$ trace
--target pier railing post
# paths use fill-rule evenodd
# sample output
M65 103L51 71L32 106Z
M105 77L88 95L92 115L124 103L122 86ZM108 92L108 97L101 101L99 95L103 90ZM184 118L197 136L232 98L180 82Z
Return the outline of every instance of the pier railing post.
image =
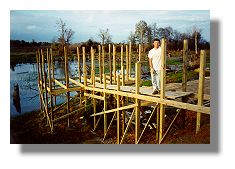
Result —
M198 105L201 106L203 105L204 90L204 86L205 72L206 55L206 54L205 50L201 50L200 53L200 67L199 76L198 93ZM201 113L197 112L196 128L196 132L197 134L200 129Z
M139 143L138 142L139 137L140 133L140 100L136 98L135 101L135 102L137 105L135 108L135 144ZM141 66L140 62L137 62L135 65L135 70L136 74L135 76L136 90L136 94L139 94L140 92L140 79L141 73L140 75Z
M162 100L165 99L165 91L166 75L166 39L163 38L161 41L161 64L160 77L161 75L160 80L160 97ZM161 143L163 135L164 129L164 124L165 112L165 108L164 104L161 103L160 106L160 111L159 128L159 144Z
M70 100L70 92L68 91L69 87L69 75L68 64L68 60L67 49L68 48L64 47L64 51L65 63L65 78L67 93L66 91L67 105L67 114L71 113L70 112L70 102L69 104ZM68 128L70 125L70 120L68 115Z

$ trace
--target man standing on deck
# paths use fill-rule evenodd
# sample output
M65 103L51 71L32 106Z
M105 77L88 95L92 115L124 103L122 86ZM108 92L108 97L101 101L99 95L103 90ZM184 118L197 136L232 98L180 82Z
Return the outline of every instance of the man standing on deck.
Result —
M155 39L154 38L153 43L154 48L150 50L148 54L149 62L151 77L153 88L153 93L151 94L159 94L160 92L160 76L161 60L161 52L160 41L159 39Z

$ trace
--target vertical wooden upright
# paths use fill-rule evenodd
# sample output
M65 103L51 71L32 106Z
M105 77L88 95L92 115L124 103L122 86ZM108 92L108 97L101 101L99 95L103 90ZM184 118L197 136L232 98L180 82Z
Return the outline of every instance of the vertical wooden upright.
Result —
M141 57L142 53L141 55L142 51L142 46L143 45L139 44L139 51L138 49L139 53L139 61L141 61Z
M187 66L188 50L188 41L189 40L185 39L183 45L183 64L182 66L183 70L182 74L183 72L182 79L182 91L185 92L186 92L187 88ZM184 108L181 112L182 126L182 128L185 128L185 112ZM187 98L188 97L182 97L182 102L186 102Z
M129 71L128 69L129 73L129 78L131 75L131 71L132 57L132 45L130 41L129 46Z
M44 91L43 93L44 85L44 78L43 73L44 75L43 66L44 66L43 63L44 63L43 58L43 54L41 49L41 52L38 48L38 52L40 67L40 77L41 81L40 86L41 88L39 89L41 89L40 93L43 105L44 105L43 107L45 108L42 109L43 113L43 116L46 117L45 106L44 102L45 102Z
M184 41L183 52L183 69L182 84L182 91L185 92L186 92L187 82L187 62L188 48L188 40L185 39Z
M81 77L80 64L80 58L79 47L77 47L77 57L78 61L77 59L78 63L78 75L81 83Z
M102 74L105 74L105 48L106 47L102 46Z
M67 93L66 91L67 105L67 114L71 113L70 112L70 102L69 104L70 98L70 92L68 91L69 87L69 75L68 64L68 60L67 49L68 48L64 47L64 51L65 65L65 78ZM68 128L70 124L69 116L68 117Z
M112 84L112 64L111 51L111 44L109 44L109 66L110 76L109 74L110 78L110 84Z
M40 58L40 54L37 50L36 52L36 56L37 64L38 78L38 87L40 91L42 90L41 87L40 82L41 84L41 78L40 65L41 67ZM42 99L41 94L39 94L40 106L41 113L42 113L43 107L42 103Z
M126 45L126 79L128 82L129 78L129 58L128 45Z
M206 59L206 55L205 50L201 50L200 53L200 67L199 78L198 95L198 105L201 106L203 105L204 87L205 71ZM200 129L201 113L197 112L196 128L196 132L197 134Z
M166 74L166 39L163 38L161 42L161 69L160 73L161 71L160 84L160 97L161 99L165 99L165 90ZM161 143L163 135L164 129L165 108L164 104L161 103L160 106L160 111L159 128L159 144Z
M86 73L87 75L86 66L86 62L85 51L85 47L82 47L83 57L83 69L84 83L85 88L87 86L87 82ZM85 95L84 99L85 99L85 112L87 109L86 110L87 103L87 99ZM86 89L84 92L84 95L86 93Z
M117 144L121 143L120 142L120 112L121 111L117 110ZM120 75L117 75L117 91L120 91ZM116 99L117 97L117 108L121 107L120 106L120 97L117 93Z
M53 55L52 48L50 48L51 63L52 67L52 79L53 83L52 84L54 90L55 88L55 79L54 81L55 77L55 63ZM54 107L56 107L56 96L55 94L53 98L54 102Z
M91 49L91 77L92 87L95 88L95 59L94 50L92 46ZM93 98L93 113L96 114L96 100L97 99ZM96 121L96 116L94 116L94 129L95 131ZM93 89L92 94L95 95L95 91Z
M100 79L100 83L102 83L102 73L101 60L102 62L101 57L101 47L99 44L98 48L98 52L100 53L98 53L99 67L99 73Z
M105 112L104 117L104 136L107 131L107 115ZM104 94L104 113L107 109L107 95L105 91ZM106 81L106 74L103 74L104 88L105 90L107 88Z
M48 79L50 94L49 92L50 98L50 112L51 126L52 126L51 128L51 132L53 132L53 100L51 92L52 90L51 75L51 59L48 49L47 50L47 58L48 72Z
M117 80L116 79L116 47L117 46L113 45L113 70L114 78L114 82L115 84Z
M135 108L135 144L139 143L138 142L139 137L140 133L140 100L136 99L135 98L135 102L137 105ZM136 94L139 94L140 90L140 77L141 63L139 62L138 61L135 65L135 70L136 76L135 74L136 78L135 76L136 90Z
M121 68L122 82L122 86L126 85L125 84L125 79L124 70L124 66L123 53L123 45L121 45Z

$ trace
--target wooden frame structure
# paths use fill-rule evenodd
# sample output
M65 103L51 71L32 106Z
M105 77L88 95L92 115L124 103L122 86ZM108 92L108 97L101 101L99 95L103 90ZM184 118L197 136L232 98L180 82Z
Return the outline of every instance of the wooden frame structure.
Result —
M95 72L95 52L91 46L90 59L91 57L91 74L87 76L87 59L84 46L81 53L81 48L77 48L78 70L78 78L72 78L69 77L67 48L64 48L65 79L55 79L55 70L53 54L51 49L45 52L39 49L36 53L38 68L38 86L40 93L40 103L41 111L46 119L51 130L53 133L55 123L62 119L67 118L69 127L70 122L69 118L72 114L86 110L87 102L90 97L92 99L93 107L93 113L89 116L94 118L94 129L95 131L102 117L104 133L103 138L104 140L116 119L117 139L117 144L123 144L131 125L135 124L135 144L139 143L152 117L156 114L156 143L160 144L168 132L178 115L185 111L179 111L165 131L165 110L166 106L171 106L183 110L190 110L197 113L196 132L200 130L200 123L201 113L210 114L210 107L203 106L203 95L205 72L205 51L201 51L201 56L198 95L198 105L183 102L175 100L177 98L185 98L193 92L186 92L186 86L187 82L186 73L186 62L188 47L187 39L184 41L183 58L183 91L180 93L169 92L165 91L166 75L166 40L162 38L161 43L162 52L161 57L161 90L160 95L152 95L152 92L143 87L140 87L141 81L141 66L142 60L141 45L139 45L138 55L139 61L135 63L135 78L131 78L131 67L134 60L132 57L132 49L131 44L125 46L126 52L126 64L124 64L124 46L121 44L121 73L117 73L116 62L116 47L114 44L111 58L111 45L109 45L108 58L108 65L109 73L105 73L105 50L104 46L98 46L98 55L99 73ZM141 106L155 105L144 127L141 132L141 124L140 120L141 114ZM72 98L69 93L77 90L79 98L76 103L77 107L76 110L71 111L71 107L70 103ZM116 101L116 108L108 110L107 103L108 96L112 96ZM56 97L61 94L66 94L66 102L56 107ZM58 110L66 105L66 111L57 118L54 116ZM97 112L96 106L99 99L103 104L103 111ZM129 110L132 112L128 118L125 110ZM124 84L135 83L135 86L128 86ZM108 116L112 117L108 123ZM81 73L81 62L83 67Z

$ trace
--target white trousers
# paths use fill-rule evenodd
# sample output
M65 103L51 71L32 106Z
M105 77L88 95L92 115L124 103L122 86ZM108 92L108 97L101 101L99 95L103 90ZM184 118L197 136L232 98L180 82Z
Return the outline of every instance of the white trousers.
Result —
M160 70L155 71L157 70L153 70L153 72L151 72L151 78L153 87L153 91L156 90L160 90Z

